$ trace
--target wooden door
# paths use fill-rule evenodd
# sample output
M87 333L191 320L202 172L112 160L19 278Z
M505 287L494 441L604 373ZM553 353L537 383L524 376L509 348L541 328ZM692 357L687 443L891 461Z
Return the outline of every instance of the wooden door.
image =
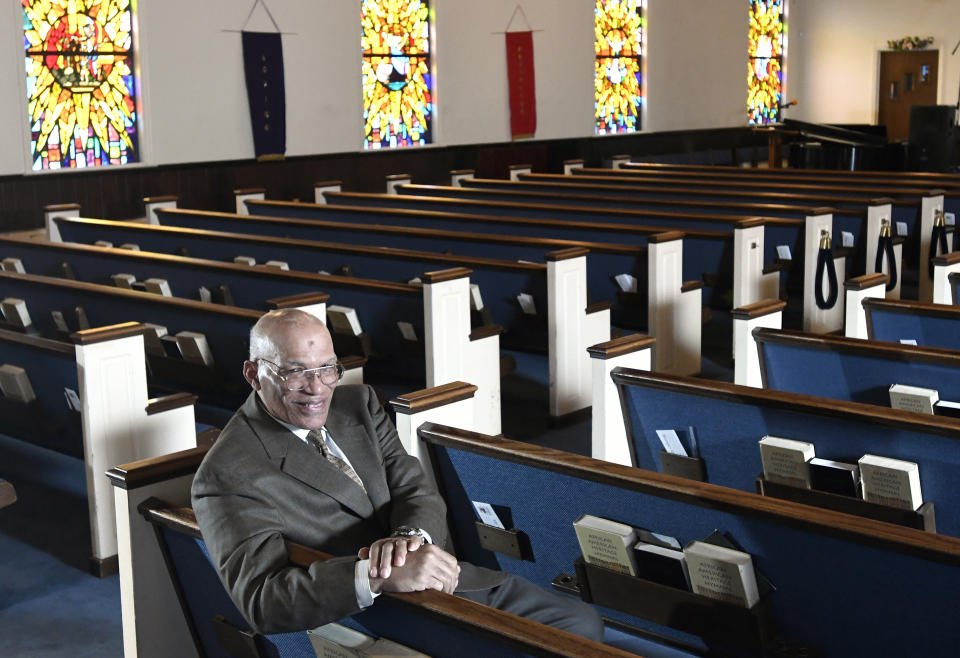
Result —
M892 141L908 139L910 135L910 108L914 105L937 105L937 83L939 50L918 50L916 51L881 51L878 123L887 127L888 138Z

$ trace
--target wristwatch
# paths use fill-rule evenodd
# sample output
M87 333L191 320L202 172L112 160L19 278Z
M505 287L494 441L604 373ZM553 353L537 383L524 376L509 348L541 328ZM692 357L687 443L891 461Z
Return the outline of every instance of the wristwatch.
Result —
M421 538L423 544L427 543L426 535L422 529L410 526L400 525L391 534L392 537L412 537L416 536Z

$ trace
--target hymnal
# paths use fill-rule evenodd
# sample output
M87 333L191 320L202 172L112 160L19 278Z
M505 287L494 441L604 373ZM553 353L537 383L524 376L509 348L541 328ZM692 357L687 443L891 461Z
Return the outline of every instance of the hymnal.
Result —
M472 311L481 311L484 307L481 292L478 284L470 284L469 289L470 307Z
M117 273L110 276L116 287L126 289L133 289L133 285L136 281L136 277L132 274L128 273Z
M176 333L176 340L182 356L185 361L202 364L208 366L214 366L214 359L207 340L204 334L198 332L184 331Z
M21 273L25 273L25 269L23 263L19 258L12 257L8 257L0 261L0 270Z
M867 454L859 460L863 498L865 500L902 509L915 510L923 504L919 476L919 469L917 463Z
M767 435L763 437L759 442L764 478L770 481L807 489L811 487L808 461L815 457L815 449L812 443L776 437Z
M0 310L7 323L17 327L26 328L31 327L32 321L26 303L23 299L8 297L0 301Z
M660 543L648 543L641 540L635 544L634 550L637 567L637 576L654 582L684 590L689 590L689 577L683 549L665 546Z
M809 468L812 489L852 497L860 497L859 482L860 478L859 467L855 464L817 458L809 460Z
M233 262L238 264L242 264L250 266L256 265L256 260L252 257L240 255L233 258Z
M691 588L693 592L707 597L750 608L760 599L751 556L747 553L699 541L693 541L684 549Z
M595 516L584 514L573 523L584 559L587 563L635 576L637 572L633 546L636 541L636 532L631 526Z
M397 321L397 325L404 339L408 341L417 342L417 336L414 328L411 323L404 321Z
M168 297L172 296L172 292L169 284L166 279L158 278L148 278L143 283L147 292Z
M36 397L27 373L23 368L10 364L0 365L0 390L5 398L18 402L27 403L33 401Z
M330 623L307 631L307 635L318 658L378 658L405 657L412 658L419 657L428 658L425 654L385 638L376 639L353 629L334 623Z
M122 249L134 251L140 251L139 245L132 243L125 243L121 244L119 248Z
M956 418L960 418L960 403L951 401L939 400L934 406L934 411L935 415L946 416Z
M165 326L149 323L144 323L147 330L144 334L144 348L147 353L162 356L166 355L166 351L161 341L162 337L167 336L169 332Z
M290 270L289 264L287 262L278 260L270 260L264 263L264 267L270 267L286 271Z
M536 315L536 309L533 296L527 293L521 293L517 295L517 299L524 314Z
M899 384L889 386L890 403L892 408L918 413L933 414L934 410L933 406L939 399L938 390Z
M361 325L355 308L337 305L330 305L326 307L328 323L334 333L352 335L356 336L362 333Z

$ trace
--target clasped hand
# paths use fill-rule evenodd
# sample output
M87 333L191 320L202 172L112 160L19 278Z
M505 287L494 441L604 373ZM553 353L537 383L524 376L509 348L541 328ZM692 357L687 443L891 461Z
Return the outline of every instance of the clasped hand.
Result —
M371 560L369 573L371 590L376 593L382 590L399 592L418 591L433 589L451 593L455 590L459 577L460 568L455 557L432 544L424 544L421 537L395 537L378 540L369 547L362 548L359 552L359 558Z

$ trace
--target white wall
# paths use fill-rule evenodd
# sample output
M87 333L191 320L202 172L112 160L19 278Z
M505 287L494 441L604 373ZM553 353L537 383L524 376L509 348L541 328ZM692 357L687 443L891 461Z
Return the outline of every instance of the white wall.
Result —
M534 32L538 125L535 139L585 136L593 133L593 0L434 0L435 18L436 113L435 142L441 145L509 141L506 67L502 34L516 6L521 6ZM238 32L251 2L235 0L139 0L139 57L144 111L143 156L148 165L252 158L253 154ZM960 0L843 0L795 0L790 7L788 34L787 97L801 101L787 116L823 122L875 122L879 53L887 40L911 34L934 35L941 52L941 103L955 103L960 72L960 54L948 55L960 33ZM745 123L747 14L743 0L647 0L648 38L645 54L647 105L643 129L651 131L737 126ZM284 35L287 106L287 152L289 156L358 151L362 144L358 0L273 0L268 4ZM0 120L6 127L0 145L0 176L29 172L24 141L27 137L20 8L17 2L0 11L0 61ZM269 29L267 15L258 7L248 29ZM519 15L511 29L525 28Z
M646 54L648 108L644 128L648 131L695 129L745 125L747 121L746 107L748 16L746 3L741 0L648 0L648 40Z
M960 51L951 57L950 52L960 38L960 3L956 0L844 0L840 2L828 0L799 0L790 5L787 82L788 97L799 100L798 106L787 111L788 117L816 122L853 123L876 123L878 109L879 51L887 49L887 41L908 36L934 36L932 48L940 51L938 104L956 104L960 74Z

